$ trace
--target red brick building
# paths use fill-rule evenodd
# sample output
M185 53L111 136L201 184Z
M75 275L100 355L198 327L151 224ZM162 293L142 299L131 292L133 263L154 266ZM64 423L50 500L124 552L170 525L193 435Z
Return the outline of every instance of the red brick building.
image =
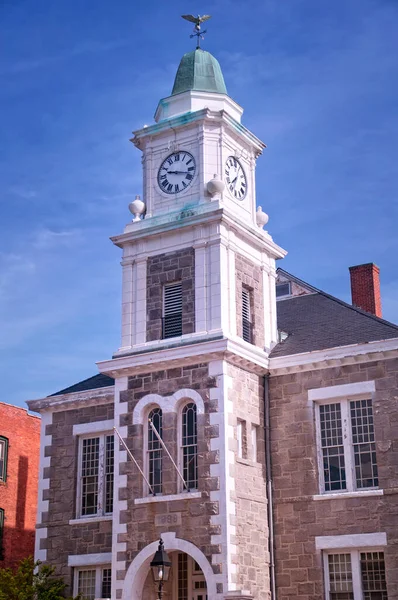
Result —
M0 568L10 567L21 559L34 554L34 546L37 500L39 468L40 427L40 419L35 416L29 415L25 409L0 402Z

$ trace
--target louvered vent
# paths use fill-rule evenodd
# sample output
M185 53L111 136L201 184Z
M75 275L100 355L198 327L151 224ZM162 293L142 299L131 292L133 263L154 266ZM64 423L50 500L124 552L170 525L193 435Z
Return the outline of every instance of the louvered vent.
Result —
M242 291L242 336L245 341L252 343L252 325L251 318L250 295L250 291L243 288Z
M169 284L164 287L163 327L163 338L169 338L183 335L182 334L182 286L181 281L177 283Z

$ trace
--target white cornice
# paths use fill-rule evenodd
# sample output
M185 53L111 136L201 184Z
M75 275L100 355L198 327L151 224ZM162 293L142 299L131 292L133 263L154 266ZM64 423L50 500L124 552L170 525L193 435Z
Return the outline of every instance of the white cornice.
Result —
M143 353L128 355L97 363L100 372L113 377L130 376L142 373L189 365L199 362L209 362L213 360L227 360L243 368L249 368L260 374L266 373L268 369L268 355L260 349L239 339L233 340L224 338L219 340L205 341L192 344Z
M114 397L114 386L108 386L106 387L98 388L79 392L75 392L37 399L29 400L27 402L29 409L35 412L42 412L47 411L54 412L78 408L82 406L86 407L103 404L107 404L113 401Z
M370 342L362 344L356 344L316 351L280 357L271 357L269 360L270 375L280 375L295 372L306 371L316 369L321 369L350 364L360 363L375 360L386 359L398 357L398 337L392 339Z
M181 232L190 229L198 228L198 225L208 225L216 223L225 226L236 233L241 239L246 240L252 245L276 259L285 257L287 252L275 243L270 235L262 229L249 222L239 222L236 216L220 203L214 202L191 207L193 214L182 219L178 218L180 211L146 219L136 223L129 224L123 234L111 237L112 242L122 249L125 245L163 235L176 236L181 240ZM215 239L220 237L220 233L213 234L206 239L208 244ZM187 241L184 245L188 246L196 243L196 241ZM203 238L197 241L203 242Z

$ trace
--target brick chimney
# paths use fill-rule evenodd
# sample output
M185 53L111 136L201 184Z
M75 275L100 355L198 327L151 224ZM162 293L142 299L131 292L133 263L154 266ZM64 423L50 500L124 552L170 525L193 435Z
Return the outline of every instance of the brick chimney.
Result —
M360 265L349 267L351 283L352 304L357 307L378 317L382 317L381 299L380 292L379 267L372 263L368 263Z

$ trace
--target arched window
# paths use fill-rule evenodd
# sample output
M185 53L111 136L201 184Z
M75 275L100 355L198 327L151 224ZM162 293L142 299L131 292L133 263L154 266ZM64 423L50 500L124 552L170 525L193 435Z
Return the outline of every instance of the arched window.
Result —
M151 422L161 438L162 438L162 410L159 408L155 408L148 414L148 444L147 448L148 456L148 480L155 494L162 493L162 446L151 426Z
M182 466L184 479L189 489L196 489L198 486L198 472L197 449L197 411L195 403L190 403L185 405L182 411Z

